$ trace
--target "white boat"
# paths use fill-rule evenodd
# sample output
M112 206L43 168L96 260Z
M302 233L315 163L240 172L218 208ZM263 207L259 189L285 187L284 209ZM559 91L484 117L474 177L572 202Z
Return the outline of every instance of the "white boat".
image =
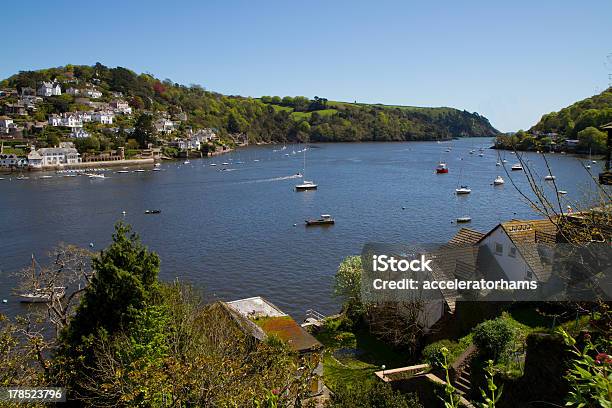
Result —
M514 171L519 171L523 170L523 168L521 164L519 163L512 165L511 170Z
M161 167L161 163L156 163L155 162L154 167Z
M184 164L186 165L191 163L190 162L189 160L185 160L183 163Z
M64 174L63 177L76 177L76 174Z
M215 163L211 163L210 166L217 166L217 164Z
M456 218L456 222L459 223L466 223L471 222L471 217L467 216L462 216L464 217L460 217Z
M61 287L57 287L47 288L41 288L35 289L31 291L20 293L17 295L21 303L46 303L50 302L54 298L62 298L65 294L65 287Z
M39 177L41 179L49 179L54 177L50 175L44 175Z
M567 191L565 190L558 190L558 195L566 195L567 193Z
M309 181L304 179L302 183L295 186L295 190L297 191L316 190L318 186L313 181ZM301 173L305 179L306 161L306 149L304 149L304 153L303 172Z
M499 162L496 162L496 166L501 166L501 162L497 161Z
M469 194L471 193L471 189L466 186L462 186L464 185L461 186L455 190L457 195L464 195Z
M153 168L152 171L161 171L161 168L157 167L155 168Z
M135 170L134 171L134 172L141 173L147 171L143 169L137 169Z
M121 173L119 174L125 173L129 173L129 171L127 170L120 170L115 173Z
M223 162L222 164L223 166L227 166L231 163L227 162Z
M305 180L304 182L295 186L296 191L316 190L318 186L318 185L313 182L314 181L309 181Z
M544 178L544 180L548 181L552 181L556 179L556 176L552 175L546 175Z
M484 153L478 153L480 154L477 156L482 157L484 156Z
M497 176L493 182L493 185L501 185L505 183L504 178L503 180L502 176Z
M259 162L261 160L257 159L252 160L255 162Z
M105 177L105 175L103 174L88 174L88 177L92 179L104 179Z
M598 162L596 160L592 160L592 163L596 164Z
M504 160L503 158L502 163L507 163L508 162L505 158Z
M30 178L26 176L20 176L15 179L17 180L27 180Z

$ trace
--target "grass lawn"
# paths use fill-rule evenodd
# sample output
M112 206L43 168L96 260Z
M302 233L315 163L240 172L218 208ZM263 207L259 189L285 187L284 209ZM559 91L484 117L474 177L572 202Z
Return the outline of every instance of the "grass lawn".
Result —
M401 354L375 338L368 333L360 331L351 332L341 329L338 321L331 321L314 336L325 346L325 352L323 360L324 370L324 380L327 386L333 390L336 385L342 383L360 387L365 381L374 381L374 372L380 370L383 364L388 368L400 367L406 365L406 358Z
M337 109L326 109L324 110L319 110L311 112L294 112L290 115L293 120L298 121L306 120L310 119L311 116L313 112L315 112L321 116L324 117L333 115L337 113Z

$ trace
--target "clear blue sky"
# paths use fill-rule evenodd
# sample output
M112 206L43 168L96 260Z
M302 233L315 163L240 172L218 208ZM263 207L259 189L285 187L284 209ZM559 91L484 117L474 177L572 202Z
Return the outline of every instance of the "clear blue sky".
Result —
M185 84L197 83L217 92L250 96L273 95L319 96L334 100L425 106L450 106L484 114L499 130L508 131L531 127L542 115L607 88L606 54L612 53L612 1L436 1L258 1L106 1L102 2L49 1L45 2L10 1L2 5L2 53L0 57L0 77L4 78L18 71L71 64L93 64L98 61L108 66L122 66Z

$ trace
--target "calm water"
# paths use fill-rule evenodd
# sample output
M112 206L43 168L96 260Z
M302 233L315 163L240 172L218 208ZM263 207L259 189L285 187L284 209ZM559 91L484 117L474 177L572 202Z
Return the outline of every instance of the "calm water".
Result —
M308 152L306 176L319 184L319 191L296 193L292 187L302 179L290 177L303 169L303 155L290 153L303 147L290 145L284 152L272 152L279 147L252 147L212 159L193 159L188 166L181 162L163 163L162 171L122 174L109 171L105 180L83 177L38 179L43 173L32 173L29 180L17 181L8 174L0 183L0 252L0 298L9 300L7 304L0 304L0 312L17 313L23 307L10 295L15 283L12 273L28 265L31 252L41 261L57 243L64 242L87 246L91 241L98 250L108 244L115 222L122 219L133 225L148 246L160 254L162 261L161 279L171 280L176 277L202 285L208 292L224 300L263 295L299 319L309 307L325 313L337 312L338 303L331 294L333 274L344 256L359 253L364 242L440 242L448 240L459 227L451 222L458 216L469 214L473 219L470 228L487 231L500 222L516 217L530 218L535 216L509 183L502 169L496 166L497 151L485 150L482 158L468 150L491 146L491 139L471 139L438 144L434 142L339 144L314 145ZM567 199L577 199L588 189L589 177L575 157L551 155L550 162L560 188L568 191ZM330 212L336 219L336 225L328 228L304 227L304 219L322 214ZM462 198L453 195L462 174L462 184L469 184L473 194ZM450 174L436 175L433 170L440 158L446 160L450 168ZM494 188L491 184L498 173L506 178L506 185ZM530 153L533 165L545 174L542 159ZM522 173L514 172L517 185L527 187ZM162 209L161 215L143 215L144 209ZM230 171L220 171L222 162L231 162ZM508 166L516 162L507 152ZM591 171L599 171L600 162ZM452 145L451 154L444 150Z

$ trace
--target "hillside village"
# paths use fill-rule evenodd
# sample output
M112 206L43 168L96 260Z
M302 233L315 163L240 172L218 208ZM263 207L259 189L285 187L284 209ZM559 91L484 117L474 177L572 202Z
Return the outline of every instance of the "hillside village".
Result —
M127 158L171 158L181 153L190 151L198 154L211 154L217 149L230 151L230 145L248 144L248 140L242 135L231 135L229 142L221 140L215 129L209 128L194 129L183 125L188 116L182 112L171 114L165 111L151 111L132 107L121 92L103 92L94 84L71 77L63 80L41 81L36 87L6 88L0 90L0 135L2 139L2 150L0 154L0 167L12 169L56 169L81 163L123 160ZM157 138L143 149L130 137L135 131L134 123L138 115L149 115L152 119L153 130ZM46 113L50 109L40 110L41 106L54 105L51 101L67 97L76 109L70 111ZM127 145L119 146L111 142L99 146L99 139L116 139L119 134L125 135ZM162 152L171 152L165 157ZM93 147L88 143L95 140ZM153 150L153 144L159 147Z

